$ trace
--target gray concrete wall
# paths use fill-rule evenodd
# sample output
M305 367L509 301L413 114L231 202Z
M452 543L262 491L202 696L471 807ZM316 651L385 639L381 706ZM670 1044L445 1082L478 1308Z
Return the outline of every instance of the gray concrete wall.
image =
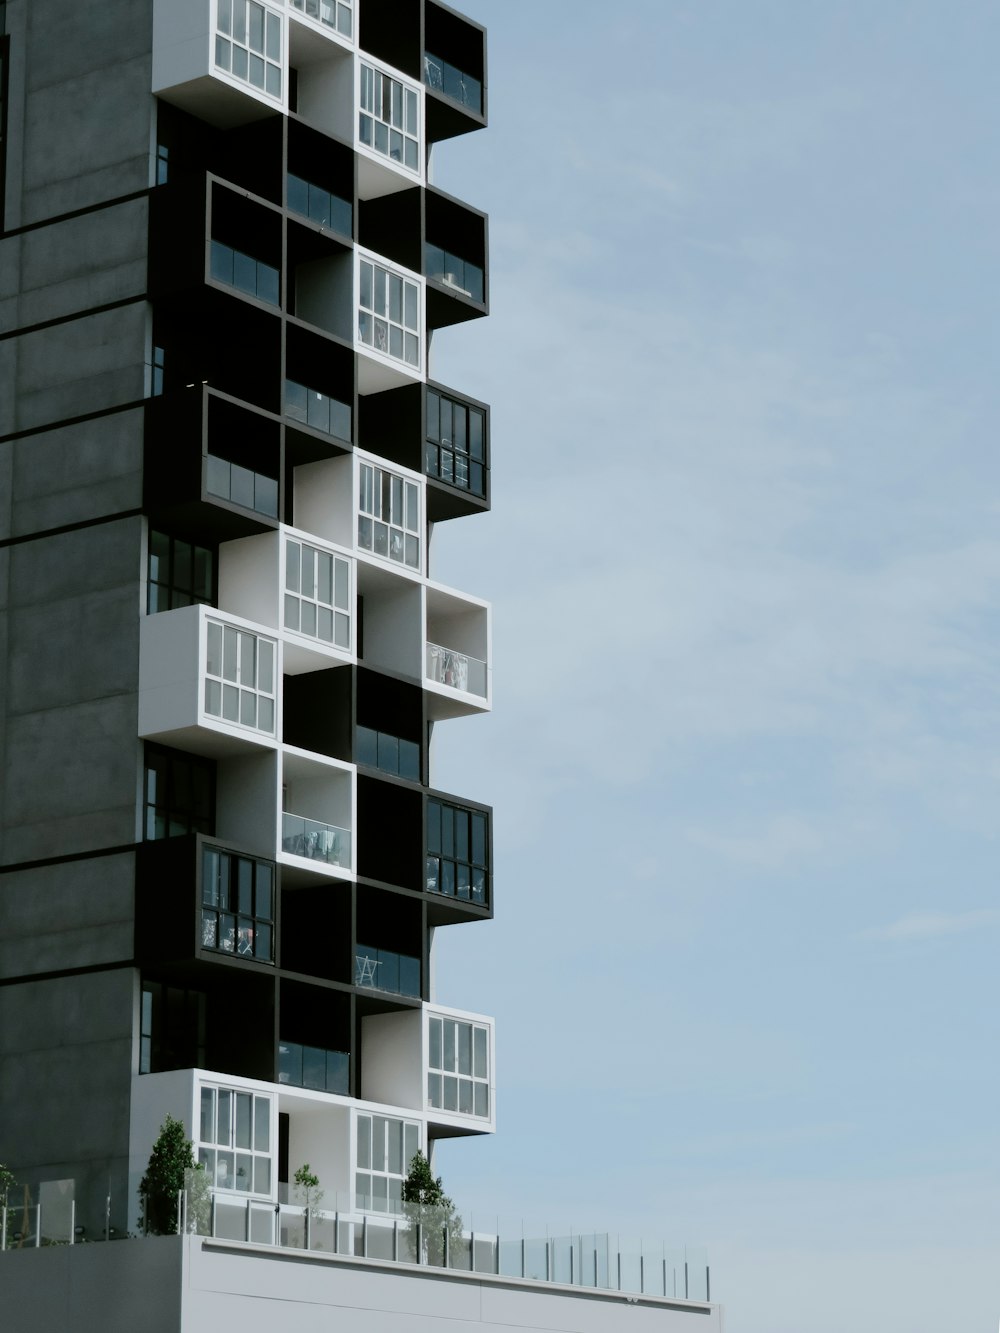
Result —
M175 1237L157 1237L138 1242L87 1244L0 1254L0 1320L5 1333L181 1333L182 1241Z
M152 111L151 86L152 0L107 0L83 4L76 0L7 0L7 25L11 38L11 140L8 150L8 229L142 190L149 184Z
M135 840L137 781L137 693L140 565L142 556L142 525L139 517L80 529L13 546L8 553L9 568L6 619L6 673L3 694L7 714L0 833L0 865L42 860L131 843Z
M93 1237L103 1229L106 1196L112 1197L112 1224L124 1233L128 1214L128 1135L136 980L132 968L113 970L0 986L0 1128L5 1160L21 1184L72 1177L76 1179L77 1219ZM41 1322L36 1327L59 1327Z

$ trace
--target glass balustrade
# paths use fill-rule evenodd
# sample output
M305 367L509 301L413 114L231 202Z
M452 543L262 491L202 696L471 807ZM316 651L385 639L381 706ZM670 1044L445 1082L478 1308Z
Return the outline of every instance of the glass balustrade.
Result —
M369 728L358 726L356 733L356 763L378 768L382 772L420 782L420 747L417 743Z
M209 494L273 518L278 517L278 483L276 479L210 454L207 457L207 477L206 488Z
M428 679L436 683L485 698L487 694L486 663L468 655L428 641L427 646L426 671Z
M482 303L484 299L484 269L440 247L427 243L425 247L425 275L428 279L439 282L460 294Z
M345 440L351 440L351 409L349 405L316 390L291 380L285 380L285 414L290 418L326 434Z
M433 91L442 93L477 113L482 114L482 82L439 57L425 51L424 58L424 84Z
M420 959L366 946L358 943L355 954L355 986L364 987L419 998L420 994Z
M348 1053L289 1042L282 1040L279 1044L279 1083L316 1090L347 1095L349 1091L349 1076L350 1058Z
M210 276L214 279L266 303L276 306L280 304L280 274L278 269L216 240L211 240Z
M287 178L288 206L290 210L322 227L334 230L348 237L352 235L352 207L350 202L315 184L290 173Z
M349 831L326 823L283 811L282 822L282 850L290 854L340 867L349 868L351 856L351 835Z

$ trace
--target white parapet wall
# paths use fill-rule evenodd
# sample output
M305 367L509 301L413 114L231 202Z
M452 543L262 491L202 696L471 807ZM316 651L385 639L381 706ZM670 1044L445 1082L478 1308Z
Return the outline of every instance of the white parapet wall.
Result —
M4 1333L38 1333L38 1329L72 1329L74 1333L123 1333L140 1327L144 1333L216 1333L219 1328L238 1327L241 1333L313 1333L318 1329L350 1329L352 1333L423 1333L442 1327L453 1333L512 1333L618 1333L723 1333L722 1307L695 1301L673 1301L590 1289L323 1255L288 1254L249 1245L188 1236L94 1245L65 1246L0 1254L0 1289L4 1294Z

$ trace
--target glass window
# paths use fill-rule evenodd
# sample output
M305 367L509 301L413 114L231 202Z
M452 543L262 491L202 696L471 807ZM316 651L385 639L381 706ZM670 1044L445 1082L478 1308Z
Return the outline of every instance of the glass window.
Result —
M277 268L217 240L212 239L210 250L210 275L212 279L233 287L245 294L272 305L280 305L280 274Z
M201 1090L200 1115L196 1148L199 1162L205 1167L211 1187L270 1197L272 1180L271 1131L272 1099L265 1095L212 1086L203 1086Z
M273 938L273 867L270 863L211 847L204 847L202 864L202 947L268 963L274 961Z
M347 651L351 648L350 564L346 559L292 539L286 539L286 566L284 608L284 622L285 628Z
M419 571L420 565L421 498L419 486L383 468L362 461L359 473L359 500L358 547Z
M431 1015L428 1020L428 1103L431 1107L460 1112L464 1114L489 1116L489 1029L484 1025Z
M428 475L485 498L487 477L485 412L480 408L448 397L429 387L427 395L425 470Z
M396 1213L402 1212L402 1184L409 1172L412 1159L420 1149L420 1128L417 1123L386 1116L360 1114L356 1118L356 1206L361 1211Z
M215 621L206 623L206 644L204 712L208 715L273 736L275 729L275 690L274 673L276 644L272 641Z
M218 0L215 62L217 67L280 100L282 91L282 20L280 15L254 0Z
M396 274L369 260L361 260L359 275L359 314L358 335L361 342L379 353L419 368L419 286L411 280Z
M144 840L155 840L197 832L214 835L215 811L215 761L149 744L145 756Z
M427 803L427 846L426 891L456 897L482 905L488 902L488 816L486 812L452 805L430 798Z
M151 614L197 603L211 605L215 603L215 554L213 550L184 541L155 530L150 530L148 538L147 583L147 611Z

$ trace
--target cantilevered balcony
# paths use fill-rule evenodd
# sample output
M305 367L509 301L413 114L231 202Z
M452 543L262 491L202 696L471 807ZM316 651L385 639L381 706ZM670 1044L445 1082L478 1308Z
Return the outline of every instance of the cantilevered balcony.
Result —
M432 720L488 709L491 701L490 632L490 611L487 603L436 585L429 585L426 590L426 627L424 683L429 695L429 712Z
M282 750L281 763L282 804L278 860L285 866L285 885L291 887L314 884L319 880L350 875L354 867L352 830L355 824L355 774L351 766L328 757L285 745Z
M226 755L275 747L277 735L277 685L280 667L277 641L253 624L209 607L196 605L144 617L140 627L139 736L207 755Z
M428 0L425 6L425 19L422 79L426 89L426 118L428 141L433 143L483 127L486 123L486 33L482 27L449 7Z

